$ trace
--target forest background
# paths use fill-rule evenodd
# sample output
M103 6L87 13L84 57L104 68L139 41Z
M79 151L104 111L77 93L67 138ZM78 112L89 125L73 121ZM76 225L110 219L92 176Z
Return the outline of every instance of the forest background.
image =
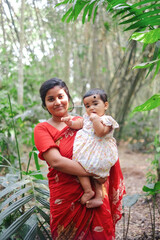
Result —
M102 88L107 92L109 99L109 108L107 113L113 116L120 125L120 129L116 134L117 142L125 141L132 150L147 152L152 152L156 156L152 164L152 170L148 175L147 181L151 184L149 189L155 190L155 184L159 183L158 162L160 147L159 141L160 123L160 100L159 61L160 57L159 26L155 20L152 25L151 16L159 20L159 1L149 1L143 1L143 10L142 15L148 13L141 19L145 21L145 26L139 21L138 27L131 27L127 29L126 24L134 25L138 18L138 9L141 9L142 5L136 6L130 12L130 7L137 3L131 0L129 5L124 1L64 1L62 5L55 7L60 1L45 0L41 1L21 0L0 0L1 21L0 38L0 65L1 69L0 76L0 138L2 201L1 207L3 220L1 227L3 240L10 236L15 236L17 230L23 225L31 233L21 239L34 238L38 231L39 237L43 239L44 228L48 235L45 224L49 221L43 210L37 206L37 202L48 208L47 198L48 194L45 178L40 171L41 167L38 161L36 148L34 147L33 134L34 127L38 122L48 118L48 114L42 109L39 96L39 89L42 82L53 77L58 77L65 81L69 87L75 106L73 114L83 115L82 96L88 89L96 87ZM128 22L112 16L118 12L123 16L126 7L130 15L125 16ZM45 185L43 194L47 196L45 200L34 192L41 192L36 184ZM35 206L28 212L26 205L30 203L35 198ZM147 38L147 33L154 30L158 32ZM36 171L33 170L31 162L32 158L35 162ZM131 16L137 18L132 21L128 20ZM32 218L34 224L28 225ZM16 204L9 208L12 201ZM33 188L24 188L27 184ZM71 11L69 3L73 3ZM141 105L149 99L146 105ZM14 185L18 180L20 185ZM135 35L138 31L142 35ZM44 223L40 222L43 217ZM7 196L10 200L6 202ZM148 16L151 22L148 23ZM19 220L17 224L17 215Z

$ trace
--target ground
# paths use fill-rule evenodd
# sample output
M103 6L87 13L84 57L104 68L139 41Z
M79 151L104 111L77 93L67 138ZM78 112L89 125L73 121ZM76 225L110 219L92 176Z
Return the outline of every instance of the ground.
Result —
M134 152L128 147L128 144L121 142L118 147L119 153L120 162L125 181L126 191L127 195L140 194L144 194L142 188L146 183L146 173L148 172L148 168L151 164L146 160L154 156L144 153ZM144 239L152 240L154 239L152 235L151 217L150 216L149 205L151 205L151 201L147 201L145 197L141 197L134 206L131 207L130 221L128 233L127 238L123 238L123 229L124 231L123 223L124 217L117 223L116 232L116 240L121 240L125 239L130 240L146 240ZM156 209L156 230L155 239L160 240L160 215ZM128 212L128 208L124 208L125 217L125 221L127 226ZM160 198L158 195L158 204L160 207Z

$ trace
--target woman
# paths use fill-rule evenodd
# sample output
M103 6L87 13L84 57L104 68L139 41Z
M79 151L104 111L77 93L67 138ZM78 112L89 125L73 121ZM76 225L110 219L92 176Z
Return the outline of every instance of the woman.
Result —
M118 160L111 169L110 176L105 183L105 194L102 206L97 208L88 208L80 203L81 196L83 195L83 190L78 180L77 176L92 176L84 170L79 163L71 160L72 158L73 143L77 131L70 128L63 122L61 120L62 117L67 117L68 113L69 103L72 102L67 86L61 79L53 78L43 83L40 89L40 94L42 102L42 106L51 114L51 118L47 122L39 123L35 128L34 133L36 146L39 151L39 158L46 161L49 167L49 171L48 175L50 194L50 222L52 238L58 240L68 239L73 240L93 240L113 240L115 237L115 224L121 217L121 201L125 191L124 189L123 178ZM75 120L80 117L74 117L73 120Z

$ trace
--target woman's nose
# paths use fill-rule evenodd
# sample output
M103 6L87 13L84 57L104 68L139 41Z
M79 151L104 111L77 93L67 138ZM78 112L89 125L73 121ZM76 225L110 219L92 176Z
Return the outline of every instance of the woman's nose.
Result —
M55 104L58 105L60 104L60 99L56 98L55 100Z

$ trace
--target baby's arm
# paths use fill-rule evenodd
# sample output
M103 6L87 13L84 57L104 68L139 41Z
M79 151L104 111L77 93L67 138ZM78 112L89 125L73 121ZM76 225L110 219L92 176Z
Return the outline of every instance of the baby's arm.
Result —
M79 118L74 121L72 119L74 118L72 116L69 116L61 118L61 121L66 123L66 125L73 129L77 129L77 130L82 128L83 126L83 119L81 118Z
M101 137L107 134L112 130L112 126L106 126L101 122L100 118L97 114L93 113L91 113L90 118L91 122L92 120L94 130L96 135L99 137Z

